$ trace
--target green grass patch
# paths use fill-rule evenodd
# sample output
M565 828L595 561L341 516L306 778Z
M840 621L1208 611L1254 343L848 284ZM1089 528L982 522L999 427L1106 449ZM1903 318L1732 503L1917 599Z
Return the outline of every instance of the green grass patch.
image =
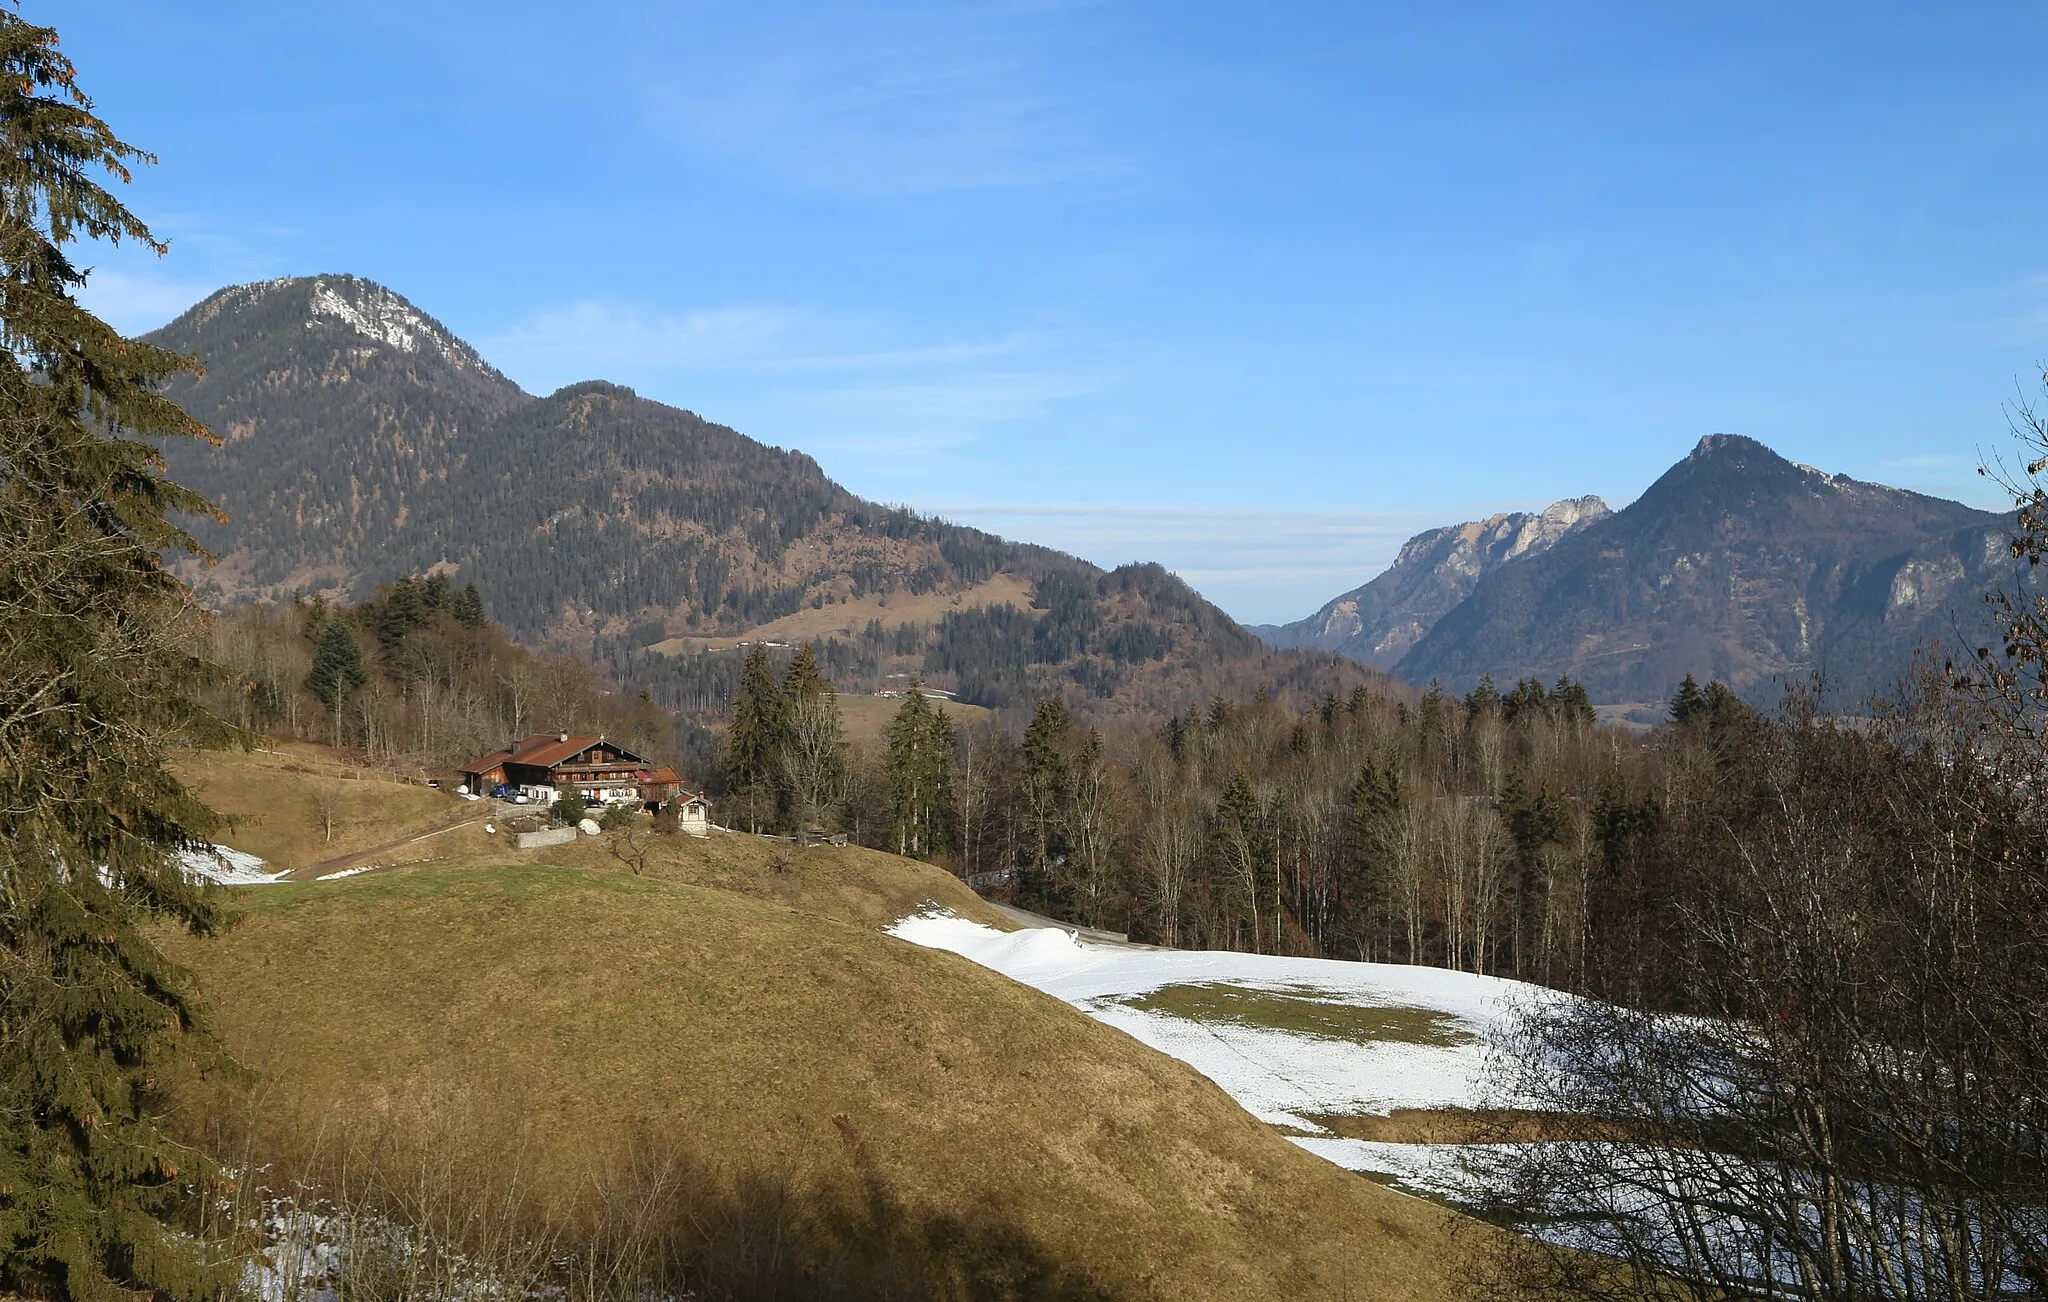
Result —
M1169 984L1138 997L1121 997L1110 1001L1122 1006L1203 1023L1221 1023L1279 1031L1353 1043L1394 1042L1451 1048L1474 1040L1454 1016L1433 1010L1399 1006L1364 1006L1333 1001L1328 994L1310 985L1258 988L1218 982Z

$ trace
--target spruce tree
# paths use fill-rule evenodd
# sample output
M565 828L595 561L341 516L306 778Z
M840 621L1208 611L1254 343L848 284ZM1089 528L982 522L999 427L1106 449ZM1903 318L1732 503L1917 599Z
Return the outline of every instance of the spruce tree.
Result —
M367 673L359 645L347 624L340 620L332 620L325 625L306 683L307 689L331 711L338 712L347 699L367 682Z
M164 552L198 550L170 516L213 509L164 477L152 438L212 437L157 390L192 361L122 336L76 302L85 277L64 250L80 238L163 247L99 180L152 160L96 118L54 33L0 9L0 460L0 1293L56 1298L201 1297L231 1288L235 1272L207 1242L170 1228L206 1163L163 1132L158 1084L199 1026L195 996L153 942L152 918L205 932L217 919L209 893L181 869L175 852L205 842L218 820L165 766L172 745L224 743L233 735L198 700L212 668L195 657L191 594L162 564Z
M910 857L928 857L946 848L953 823L954 805L951 777L954 728L942 709L934 706L914 681L889 727L887 764L893 830L898 854Z
M1370 960L1373 943L1391 913L1390 900L1395 823L1401 808L1400 770L1392 764L1383 769L1367 763L1348 792L1339 861L1340 913L1351 918L1351 938L1361 959Z
M1572 679L1567 674L1559 678L1552 692L1552 701L1566 722L1590 727L1596 720L1596 714L1583 683Z
M485 615L478 590L474 583L468 583L460 593L454 595L450 604L451 616L464 627L474 629L481 627L485 621Z
M1056 906L1050 865L1063 849L1060 816L1067 798L1072 724L1070 712L1062 697L1040 698L1021 744L1023 794L1030 821L1032 859L1024 867L1021 884L1023 899L1034 907L1049 908Z
M1691 673L1687 673L1669 706L1669 718L1673 723L1684 725L1701 715L1706 708L1706 699Z
M745 657L734 701L733 719L725 737L725 773L728 792L741 804L752 832L759 832L765 814L772 814L775 805L777 760L785 737L785 711L782 690L773 673L765 648L756 642Z

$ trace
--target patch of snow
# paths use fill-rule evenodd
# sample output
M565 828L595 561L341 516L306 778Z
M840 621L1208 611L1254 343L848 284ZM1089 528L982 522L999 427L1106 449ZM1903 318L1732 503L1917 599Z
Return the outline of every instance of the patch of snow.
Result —
M1051 995L1197 1069L1260 1120L1314 1133L1323 1129L1311 1119L1317 1114L1384 1114L1396 1109L1497 1106L1503 1101L1485 1079L1487 1036L1510 1008L1538 991L1523 983L1429 967L1258 955L1226 951L1135 950L1092 945L1052 927L1002 933L940 909L902 919L887 929L891 936L953 952ZM1173 984L1225 984L1355 1007L1424 1010L1442 1015L1441 1030L1463 1034L1461 1044L1417 1044L1390 1039L1355 1042L1224 1021L1199 1021L1129 1006L1125 1001Z
M468 346L455 339L392 291L368 282L353 282L346 293L324 278L315 280L309 304L314 315L335 318L365 336L411 353L428 349L461 368L484 370L481 360Z
M196 848L180 851L176 857L187 876L224 885L253 885L270 884L282 879L287 873L266 871L266 862L256 856L221 845L213 845L203 849Z
M1289 1136L1294 1144L1346 1170L1389 1177L1407 1189L1453 1198L1469 1197L1468 1146L1394 1143L1316 1136Z
M343 879L371 871L380 865L369 864L351 867L319 876L316 881L329 881Z

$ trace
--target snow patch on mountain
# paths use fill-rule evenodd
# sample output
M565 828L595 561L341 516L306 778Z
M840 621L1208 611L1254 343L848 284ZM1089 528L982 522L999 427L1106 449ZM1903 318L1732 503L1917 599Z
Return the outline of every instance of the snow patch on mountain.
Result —
M355 280L339 282L316 278L309 297L312 314L337 319L362 335L410 353L430 350L458 367L475 370L486 369L478 355L392 291L370 282Z

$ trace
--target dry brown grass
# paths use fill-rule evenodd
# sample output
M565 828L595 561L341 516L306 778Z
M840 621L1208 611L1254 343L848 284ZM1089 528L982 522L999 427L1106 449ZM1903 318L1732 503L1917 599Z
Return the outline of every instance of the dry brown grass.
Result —
M1560 1140L1582 1140L1604 1134L1584 1118L1520 1110L1444 1108L1440 1109L1396 1109L1387 1114L1309 1114L1306 1119L1341 1137L1376 1142L1416 1144L1459 1144L1537 1142ZM1625 1138L1618 1132L1608 1131L1604 1137Z
M873 744L882 740L890 723L902 705L902 699L863 695L842 694L837 699L848 740ZM984 707L956 702L936 703L959 729L972 728L993 717L994 712Z
M585 1158L637 1125L822 1189L879 1177L906 1209L920 1213L996 1208L1028 1240L1116 1293L1138 1297L1445 1297L1448 1214L1325 1164L1271 1133L1195 1072L1056 1001L958 958L764 900L617 871L534 865L491 869L409 868L337 882L250 889L242 923L213 941L177 940L176 956L196 971L227 1042L246 1061L264 1064L288 1097L333 1102L368 1119L459 1069L483 1082L518 1082L535 1110L538 1179L565 1184L586 1179Z
M886 938L878 927L929 900L1004 926L959 882L929 866L853 847L803 848L746 836L632 838L648 854L639 876L610 855L611 836L523 854L471 827L430 841L437 861L337 881L243 889L241 921L221 937L166 941L197 977L227 1046L262 1072L277 1113L334 1127L386 1125L394 1107L459 1080L522 1103L533 1139L532 1178L568 1191L589 1186L591 1156L652 1132L716 1161L729 1179L763 1179L816 1198L881 1197L894 1218L958 1217L1119 1297L1436 1299L1449 1296L1453 1215L1312 1158L1246 1114L1203 1077L1064 1004L956 957ZM288 803L300 776L279 769L269 798ZM216 775L247 780L251 762L226 756ZM228 841L263 854L262 842L238 833Z
M263 858L277 869L294 869L475 816L468 804L445 792L394 781L390 773L351 765L342 754L323 747L265 741L260 751L187 751L175 756L172 767L210 806L229 816L232 824L220 840ZM332 838L328 839L317 806L324 796L334 804Z
M1032 584L1020 576L1005 574L960 592L900 593L877 595L802 610L727 638L675 637L654 645L652 649L664 655L731 649L746 641L780 641L794 645L815 639L850 638L876 619L887 629L914 622L934 623L950 611L1006 604L1028 609L1032 596Z

